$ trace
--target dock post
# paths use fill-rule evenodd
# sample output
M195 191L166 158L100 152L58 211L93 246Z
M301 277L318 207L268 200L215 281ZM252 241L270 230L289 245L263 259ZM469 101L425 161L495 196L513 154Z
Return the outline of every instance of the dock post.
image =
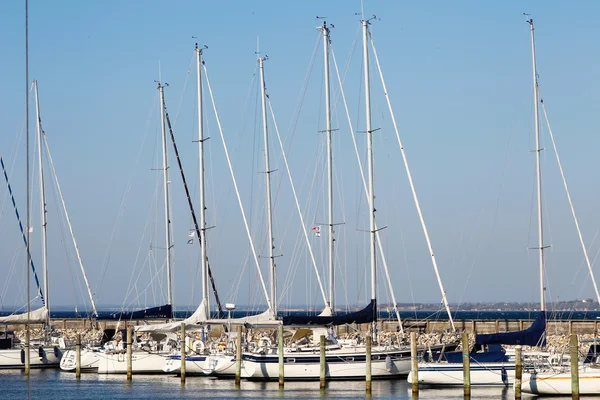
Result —
M520 345L515 346L515 379L514 384L515 400L521 400L522 375L522 349Z
M371 365L371 353L372 341L372 337L373 336L369 335L366 338L366 391L367 393L371 393L372 374Z
M181 364L180 369L181 383L185 385L186 365L186 339L185 324L183 321L181 324L181 338L180 342L181 354Z
M325 336L321 334L320 339L320 389L324 389L325 387L326 373L326 367L325 346Z
M281 389L284 385L284 348L283 329L283 325L278 325L278 351L279 373L279 386Z
M128 326L127 331L127 381L131 381L132 377L132 341L133 343L132 337L133 335L132 328Z
M412 373L412 393L413 397L418 395L419 390L418 375L418 360L417 345L416 332L411 332L411 351Z
M25 355L24 364L24 373L27 377L30 373L30 327L28 324L26 327L26 332L24 348L24 357Z
M570 345L571 367L571 376L572 398L575 399L579 399L579 385L578 362L579 357L578 344L578 340L577 335L573 333L570 336Z
M242 349L242 325L238 325L237 328L236 354L236 368L235 383L236 387L239 387L241 380L241 371Z
M470 361L469 346L468 335L466 331L463 331L462 336L462 341L463 363L463 369L464 391L464 397L469 399L471 394L470 371Z
M76 378L79 379L81 375L81 335L82 334L78 333L76 339Z

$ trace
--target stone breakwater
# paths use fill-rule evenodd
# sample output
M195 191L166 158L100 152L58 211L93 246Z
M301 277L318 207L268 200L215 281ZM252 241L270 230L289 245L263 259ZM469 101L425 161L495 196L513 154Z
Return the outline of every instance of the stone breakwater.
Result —
M397 328L397 323L393 328L386 323L380 325L379 341L383 344L409 344L410 336L409 331L419 331L417 335L418 345L426 347L442 343L455 343L460 341L462 329L468 332L470 347L475 343L475 333L490 333L490 325L499 326L493 321L485 326L481 321L474 323L466 322L463 328L456 332L451 332L447 329L435 332L426 332L421 325L417 330L414 326L401 333ZM551 352L569 354L569 332L577 333L578 337L580 354L587 354L590 343L598 336L596 329L597 321L565 321L562 325L555 323L549 323L546 349ZM114 338L118 341L123 340L121 330L127 325L122 321L118 326L115 321L107 322L96 322L88 320L68 321L55 320L53 324L53 335L64 338L65 342L68 346L74 344L77 334L81 334L83 344L99 344L105 328L119 328ZM368 325L360 326L343 326L338 328L338 338L343 339L357 339L368 331ZM245 337L256 340L260 337L269 336L274 344L276 340L276 329L255 329ZM222 326L213 326L209 335L209 340L213 342L228 343ZM43 338L45 333L41 326L32 326L31 333L32 341ZM25 337L24 326L13 326L20 329L15 331L15 335L20 341L24 341ZM525 324L517 323L513 330L528 328L531 322L527 320ZM187 332L187 336L193 339L200 339L201 332ZM143 333L142 339L150 338L150 333ZM534 350L535 348L524 346L523 351ZM478 324L483 332L464 328L479 328ZM131 321L126 324L131 327L136 321ZM180 336L180 332L176 332L176 336Z

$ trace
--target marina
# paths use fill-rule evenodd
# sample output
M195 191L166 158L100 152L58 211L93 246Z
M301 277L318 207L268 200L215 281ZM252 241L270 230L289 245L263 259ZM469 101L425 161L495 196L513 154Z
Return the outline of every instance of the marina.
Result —
M598 24L589 23L600 4L586 5L580 34L564 26L569 8L555 3L516 13L515 4L414 4L357 2L355 11L340 0L329 3L232 2L233 6L184 0L168 6L160 0L137 6L130 2L48 3L36 0L0 4L0 26L6 26L7 96L0 97L9 135L0 135L0 311L0 399L308 398L455 399L600 398L600 296L594 264L600 252L594 150L600 141L584 111L594 100L596 55L587 50Z

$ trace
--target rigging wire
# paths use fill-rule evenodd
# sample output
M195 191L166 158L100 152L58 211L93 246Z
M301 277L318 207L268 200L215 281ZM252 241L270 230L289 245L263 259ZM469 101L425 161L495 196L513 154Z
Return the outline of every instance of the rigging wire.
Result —
M560 172L565 191L573 218L578 234L579 239L584 255L586 264L587 264L589 275L592 281L597 300L600 304L600 295L593 272L592 265L589 258L587 249L585 245L579 224L578 218L577 218L572 200L564 172L559 156L554 136L551 129L545 106L543 100L540 101L550 136L557 162Z
M243 218L247 234L252 250L253 256L258 272L269 310L273 310L271 303L275 299L269 299L267 288L260 269L260 265L258 259L254 246L241 199L238 188L236 179L235 178L232 165L222 128L219 116L216 107L216 105L207 71L206 65L204 65L205 74L212 104L223 145L230 173L236 193L238 201Z

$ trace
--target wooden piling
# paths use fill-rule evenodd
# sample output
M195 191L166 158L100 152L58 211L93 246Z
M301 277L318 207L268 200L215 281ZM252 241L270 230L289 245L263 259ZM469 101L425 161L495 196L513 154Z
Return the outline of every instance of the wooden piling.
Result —
M127 331L127 381L131 381L132 377L132 349L133 335L132 328L128 326Z
M515 346L515 379L514 384L515 400L521 400L522 375L522 349L520 345Z
M76 337L76 378L79 379L81 375L81 335L79 332Z
M237 328L236 352L236 365L235 386L239 387L241 380L241 371L242 349L242 325L238 325Z
M183 321L181 324L181 338L180 342L181 354L181 364L180 369L181 383L185 385L186 367L186 339L185 324Z
M578 361L579 357L578 344L578 340L577 335L573 333L570 336L570 345L571 367L571 375L572 397L574 399L579 399L579 378L578 369L579 365Z
M29 323L26 327L26 331L24 349L24 354L25 358L24 363L24 373L27 377L30 373L30 328Z
M372 340L372 336L368 335L366 338L366 391L367 393L371 393L372 374L371 363L371 354Z
M418 376L418 361L417 344L416 333L411 331L411 351L412 373L412 394L418 396L419 389Z
M278 325L278 351L279 373L279 386L280 388L284 386L284 348L283 329L283 325Z
M325 336L321 334L320 339L320 388L323 389L325 388L326 372L326 367L325 346Z
M468 336L467 332L463 331L462 336L462 341L463 363L463 369L464 391L464 396L469 399L471 394L470 371L470 362L469 345Z

